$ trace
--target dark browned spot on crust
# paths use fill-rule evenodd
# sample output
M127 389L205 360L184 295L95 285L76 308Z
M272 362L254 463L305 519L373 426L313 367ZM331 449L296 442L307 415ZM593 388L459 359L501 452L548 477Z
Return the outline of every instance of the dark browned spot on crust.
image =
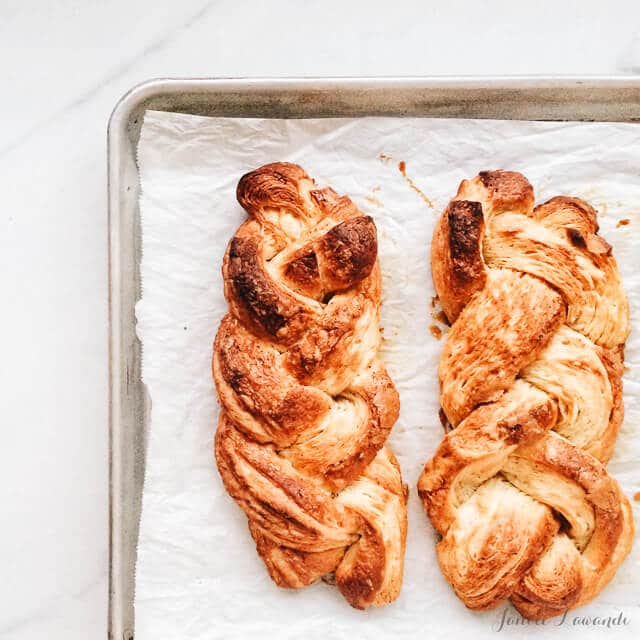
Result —
M480 202L466 201L452 201L449 206L447 213L449 228L449 244L453 273L458 283L472 283L484 269L480 248L480 241L484 223L482 208Z
M286 323L286 317L280 312L279 297L261 268L258 245L252 240L234 237L230 244L228 273L235 296L252 318L261 325L268 334L275 335Z
M244 372L233 368L230 363L230 360L226 358L221 358L221 365L224 378L232 389L238 394L242 393L246 379Z
M634 494L634 500L636 501L640 501L640 491Z
M318 280L319 276L319 272L317 258L315 253L311 248L303 254L299 256L287 264L284 274L287 278L303 286L312 284Z
M505 443L508 445L512 445L516 444L521 440L522 436L522 425L518 423L513 424L498 424L497 426L499 434L502 431L504 434L503 438Z
M481 181L486 188L491 189L497 189L500 185L502 176L502 172L498 170L494 171L481 171L478 175Z
M554 405L547 403L534 407L530 412L531 417L536 423L548 426L550 426L557 421L557 413Z
M630 220L626 218L618 221L617 225L616 223L616 228L618 228L622 226L625 226L630 224Z
M488 171L480 171L478 176L483 185L488 189L493 190L500 190L506 193L510 192L521 191L524 184L528 184L522 175L516 172L501 170L490 170Z
M498 195L500 200L504 203L515 202L529 201L533 204L533 188L525 177L521 174L517 172L501 170L481 171L478 176L484 187L495 195Z
M377 237L376 228L372 218L368 216L359 216L336 225L319 240L319 253L321 250L324 260L323 270L329 277L333 289L351 286L366 277L371 273L377 257Z
M300 293L319 300L330 298L330 294L347 288L364 279L371 273L377 259L377 234L375 225L371 217L359 215L347 219L334 226L321 237L296 251L289 259L283 274L288 283ZM353 206L349 200L342 204L348 207ZM341 205L342 199L336 202Z

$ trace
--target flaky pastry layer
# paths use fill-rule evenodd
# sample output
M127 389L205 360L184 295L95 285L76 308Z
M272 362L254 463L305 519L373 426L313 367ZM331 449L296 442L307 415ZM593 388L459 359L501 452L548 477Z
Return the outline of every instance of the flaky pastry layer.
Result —
M599 234L595 209L581 199L558 196L534 208L534 191L524 175L508 171L489 171L463 182L436 225L432 245L431 264L435 287L451 327L439 362L440 403L452 430L445 437L419 479L418 491L430 520L442 538L436 548L442 572L469 609L491 609L509 598L524 617L543 620L590 601L605 587L631 548L634 530L629 501L606 469L623 416L622 381L624 344L629 331L628 305L611 248Z
M377 258L377 233L373 219L362 214L348 197L338 195L330 188L319 189L299 165L275 162L244 175L237 186L237 198L249 216L230 241L224 260L223 277L229 312L222 320L213 349L213 375L222 409L216 436L215 452L219 471L228 492L244 510L257 549L276 585L300 589L323 577L334 582L348 602L355 608L385 605L397 597L401 589L406 531L406 491L396 459L384 443L399 413L399 396L379 356L380 273Z

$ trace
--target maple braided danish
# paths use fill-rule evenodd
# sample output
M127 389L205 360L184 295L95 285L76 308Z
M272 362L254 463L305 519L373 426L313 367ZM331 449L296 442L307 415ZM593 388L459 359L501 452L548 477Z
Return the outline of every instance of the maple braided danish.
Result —
M522 174L506 171L492 171L464 181L434 230L431 264L436 290L451 326L441 357L439 369L441 407L452 427L423 471L417 487L429 517L442 538L436 549L443 574L469 609L490 609L508 597L524 617L544 620L590 601L610 580L632 546L633 526L629 502L603 465L610 457L622 416L623 346L629 331L627 302L610 246L598 235L596 211L582 200L560 196L534 208L533 188Z
M348 197L340 197L330 188L319 189L301 166L274 162L242 176L236 196L249 215L229 243L223 265L224 288L230 311L221 322L214 345L213 374L222 408L215 443L217 464L225 487L247 515L250 531L272 579L281 587L302 588L322 577L333 580L349 603L356 608L385 605L397 597L401 586L406 532L406 493L397 461L384 443L400 411L398 393L378 356L379 342L380 275L377 258L377 231L371 218L362 214Z

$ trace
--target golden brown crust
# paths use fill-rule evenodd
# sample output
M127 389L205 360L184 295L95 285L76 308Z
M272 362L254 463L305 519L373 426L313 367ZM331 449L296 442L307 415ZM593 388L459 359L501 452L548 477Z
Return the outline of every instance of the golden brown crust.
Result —
M491 609L508 597L521 614L532 619L545 619L589 601L608 583L631 547L633 527L629 502L603 465L611 454L622 418L622 378L624 342L629 332L627 303L610 246L599 236L596 211L581 199L558 196L533 209L533 190L523 175L495 170L464 181L435 228L431 256L436 291L453 326L447 336L439 368L442 409L453 427L421 474L417 488L427 513L442 539L437 548L441 570L468 608Z
M350 200L328 189L318 189L300 166L276 162L244 175L238 184L237 199L250 216L231 239L222 266L229 313L222 320L214 344L212 370L222 408L217 432L215 451L219 471L228 492L245 511L257 549L276 585L297 589L330 575L348 602L356 608L385 605L397 597L401 586L406 532L406 494L395 457L383 446L400 410L398 394L377 354L379 343L380 274L377 259L377 235L374 221L360 212Z
M525 177L517 172L496 170L494 171L483 171L471 180L463 180L458 189L455 199L476 201L480 203L486 219L505 211L510 211L528 214L532 211L534 200L533 188Z
M450 323L454 322L461 310L466 305L473 293L482 289L486 281L486 270L481 253L481 239L484 227L484 220L480 203L462 200L453 200L437 224L433 237L431 265L433 277L437 290L446 291L448 295L441 299L443 309Z
M564 319L564 307L559 296L538 279L509 270L493 270L484 289L476 294L459 316L449 332L440 361L439 371L442 407L451 424L455 426L477 405L495 400L499 395L512 386L517 374L538 356Z

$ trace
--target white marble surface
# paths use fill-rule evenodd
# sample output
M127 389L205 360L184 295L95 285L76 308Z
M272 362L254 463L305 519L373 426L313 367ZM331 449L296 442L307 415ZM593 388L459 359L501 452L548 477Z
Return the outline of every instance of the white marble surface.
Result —
M428 74L601 73L640 72L640 4L636 0L515 2L507 0L478 0L449 2L348 0L251 2L236 0L182 0L178 2L115 0L0 0L0 77L2 81L0 120L0 290L3 296L0 413L4 441L0 449L0 560L0 639L5 640L68 640L106 637L107 596L107 410L106 121L116 100L135 83L156 76L413 75Z

